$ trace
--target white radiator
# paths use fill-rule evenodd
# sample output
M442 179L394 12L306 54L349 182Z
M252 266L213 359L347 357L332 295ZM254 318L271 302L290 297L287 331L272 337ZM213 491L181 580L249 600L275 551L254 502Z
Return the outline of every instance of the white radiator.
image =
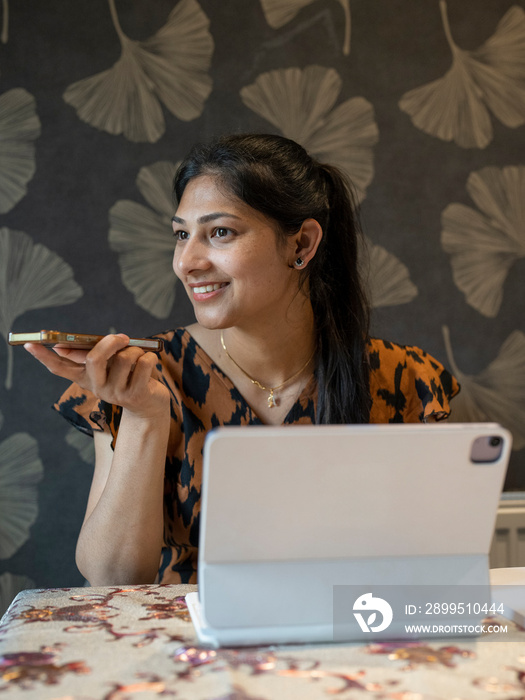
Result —
M499 505L494 534L490 552L490 568L525 566L525 493L519 492L509 492L503 494Z

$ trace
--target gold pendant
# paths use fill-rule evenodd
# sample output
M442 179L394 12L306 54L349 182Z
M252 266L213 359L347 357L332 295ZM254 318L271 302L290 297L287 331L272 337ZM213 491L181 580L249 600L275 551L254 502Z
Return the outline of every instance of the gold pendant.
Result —
M277 405L276 404L273 394L273 389L271 389L268 398L268 408L271 408Z

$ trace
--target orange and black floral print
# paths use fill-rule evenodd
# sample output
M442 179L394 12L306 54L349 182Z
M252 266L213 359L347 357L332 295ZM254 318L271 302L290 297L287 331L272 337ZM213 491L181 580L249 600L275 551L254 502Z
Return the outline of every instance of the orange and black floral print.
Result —
M197 565L202 479L202 455L205 437L209 430L222 425L256 425L262 423L231 381L198 344L186 329L182 328L155 336L164 340L163 350L159 352L157 369L171 396L171 427L166 458L164 494L164 546L159 567L158 581L162 583L195 583L197 579ZM382 340L371 339L369 343L371 406L370 423L405 423L445 419L450 413L449 400L460 390L457 381L438 361L417 347L402 346ZM78 429L89 434L99 430L109 430L116 441L122 408L101 401L73 383L53 407ZM285 418L284 424L311 424L315 422L316 383L313 375Z

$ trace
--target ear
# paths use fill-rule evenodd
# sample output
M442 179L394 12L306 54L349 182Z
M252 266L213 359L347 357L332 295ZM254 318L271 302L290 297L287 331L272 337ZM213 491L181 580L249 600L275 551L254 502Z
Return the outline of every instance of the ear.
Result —
M304 269L309 262L315 255L323 236L323 232L319 223L314 219L309 218L304 221L299 231L294 238L295 245L294 252L294 257L292 261L291 267L295 267ZM297 258L303 261L301 265L296 265Z

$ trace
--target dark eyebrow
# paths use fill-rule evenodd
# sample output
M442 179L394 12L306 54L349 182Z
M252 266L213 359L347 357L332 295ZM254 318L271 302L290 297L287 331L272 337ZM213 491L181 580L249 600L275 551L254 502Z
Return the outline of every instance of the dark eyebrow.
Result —
M236 215L224 212L215 212L213 213L207 214L200 217L196 222L200 224L207 223L214 220L218 218L225 218L241 219ZM183 219L174 215L171 222L183 225L187 222Z

